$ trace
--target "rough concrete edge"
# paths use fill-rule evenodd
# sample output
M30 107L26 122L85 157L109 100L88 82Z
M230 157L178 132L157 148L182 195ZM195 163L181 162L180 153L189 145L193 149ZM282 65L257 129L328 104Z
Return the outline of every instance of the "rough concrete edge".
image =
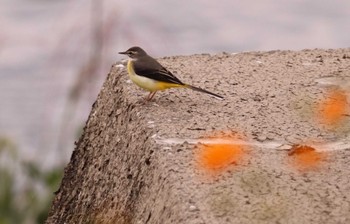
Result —
M155 175L155 170L163 169L159 156L153 154L157 147L155 141L150 138L152 134L135 104L128 101L124 94L125 82L125 71L114 65L111 70L93 106L81 136L77 142L69 162L64 171L64 176L52 204L46 223L133 223L137 222L146 223L151 219L151 214L146 206L150 204L157 204L151 211L160 215L155 219L162 220L167 220L171 214L176 214L175 208L167 212L166 207L162 202L167 203L171 186L167 184L165 171ZM105 119L110 119L114 126L122 131L116 131L114 136L110 134L109 138L116 139L116 143L126 141L116 151L109 147L101 147L98 142L107 136L104 132L103 125L108 129L111 125L101 124L101 122L109 122ZM109 191L124 190L124 196L115 194L116 200L96 199L95 195L86 196L90 188L86 187L88 180L91 189L100 182L109 181L110 187L99 186L90 193L103 194ZM114 170L103 170L107 172L111 171L119 175L117 180L100 180L98 172L110 163L117 163L118 167L114 167ZM95 157L109 157L106 165L106 160L99 162L100 158ZM118 181L123 183L123 187L114 186ZM104 203L96 204L95 199ZM127 142L137 142L137 147L131 143ZM128 160L128 164L119 162ZM118 126L123 119L122 126ZM152 155L152 163L149 161ZM158 192L151 195L150 192ZM134 121L134 125L129 124Z
M74 180L79 168L79 163L81 163L88 153L86 150L87 143L85 141L89 139L94 121L99 116L100 102L104 95L108 94L107 86L111 81L119 89L113 89L114 93L123 93L123 85L118 85L121 77L121 73L117 76L111 72L108 75L96 100L92 107L91 113L90 113L83 130L83 134L75 144L75 148L71 156L70 162L69 162L64 171L64 175L59 188L55 193L55 197L52 204L46 223L65 223L65 221L83 223L95 223L92 214L85 214L74 213L75 209L72 202L78 199L79 192L69 190L76 188L76 183L71 180ZM126 102L122 98L122 94L110 94L113 95L117 103ZM119 114L118 116L124 116L127 114L125 110L117 112L119 107L114 110ZM127 110L133 110L132 105L127 103ZM124 222L130 218L123 218L121 213L121 220L115 220L120 222L124 219ZM67 195L70 196L67 201Z

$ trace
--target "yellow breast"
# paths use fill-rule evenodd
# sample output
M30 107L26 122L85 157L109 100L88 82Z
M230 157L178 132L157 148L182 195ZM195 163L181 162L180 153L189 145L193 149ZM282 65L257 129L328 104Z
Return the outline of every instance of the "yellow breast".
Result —
M182 87L181 85L170 83L162 82L158 81L142 76L136 74L134 70L133 65L134 61L131 59L130 58L127 64L127 70L130 78L135 84L144 89L152 92L155 91L162 90L170 88L178 87Z

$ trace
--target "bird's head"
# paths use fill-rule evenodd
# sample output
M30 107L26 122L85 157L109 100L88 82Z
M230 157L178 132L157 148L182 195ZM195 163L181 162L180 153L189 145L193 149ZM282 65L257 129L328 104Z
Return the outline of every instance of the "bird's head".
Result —
M135 59L136 59L143 56L147 55L147 53L141 48L137 46L135 46L130 48L124 52L119 52L119 54L124 54L129 56L130 58Z

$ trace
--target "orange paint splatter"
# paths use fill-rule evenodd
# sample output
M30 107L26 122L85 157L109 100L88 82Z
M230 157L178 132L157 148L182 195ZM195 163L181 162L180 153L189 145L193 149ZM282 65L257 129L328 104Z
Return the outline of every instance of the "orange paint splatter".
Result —
M318 109L320 117L321 122L326 124L329 125L337 125L344 117L344 116L347 112L347 98L346 93L344 90L336 89L332 89L334 90L328 92L326 99L319 103Z
M213 144L211 145L202 145L202 149L200 157L200 161L199 161L203 167L210 170L226 168L228 166L235 163L239 160L243 153L243 151L240 147L236 145L220 144Z
M294 158L293 162L297 169L302 170L310 169L313 168L317 168L320 164L325 158L325 154L321 152L316 151L316 149L312 147L305 145L294 145L288 154L290 156L294 157Z
M227 134L221 134L214 136L209 136L202 139L207 139L214 140L219 143L207 144L201 144L197 145L198 150L197 157L198 165L202 168L207 171L214 172L222 172L231 166L237 164L242 158L245 153L243 146L233 143L238 140L236 136L231 134L227 135ZM229 143L232 142L232 144Z

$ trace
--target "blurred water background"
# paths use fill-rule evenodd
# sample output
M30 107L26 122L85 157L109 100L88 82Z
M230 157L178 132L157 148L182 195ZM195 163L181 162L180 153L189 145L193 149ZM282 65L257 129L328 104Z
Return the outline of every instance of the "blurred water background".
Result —
M23 162L37 163L34 171L65 165L68 161L72 151L93 103L105 78L113 63L124 58L116 53L135 45L141 46L153 56L180 55L200 53L255 51L282 49L295 50L318 48L346 48L350 46L350 0L344 0L268 0L262 1L248 0L244 1L230 0L213 1L209 0L149 0L143 1L121 0L0 0L0 139L0 155L4 148L14 151L6 154L16 154L15 158ZM12 166L8 156L0 160L0 165ZM14 168L16 175L31 168Z
M282 49L298 50L306 48L338 48L350 46L350 1L346 0L325 1L299 0L281 1L277 0L257 1L252 0L244 1L221 0L217 1L149 0L145 1L115 0L84 1L30 0L0 0L0 83L1 95L0 133L15 142L25 158L39 160L46 166L58 162L67 161L73 148L73 142L85 120L95 99L99 89L113 62L121 59L117 52L134 45L140 45L156 56L202 53L233 52ZM65 111L71 105L66 101L73 101L75 107L70 118ZM63 148L57 147L58 141L64 141ZM59 136L63 130L64 138ZM69 122L62 120L69 118Z

